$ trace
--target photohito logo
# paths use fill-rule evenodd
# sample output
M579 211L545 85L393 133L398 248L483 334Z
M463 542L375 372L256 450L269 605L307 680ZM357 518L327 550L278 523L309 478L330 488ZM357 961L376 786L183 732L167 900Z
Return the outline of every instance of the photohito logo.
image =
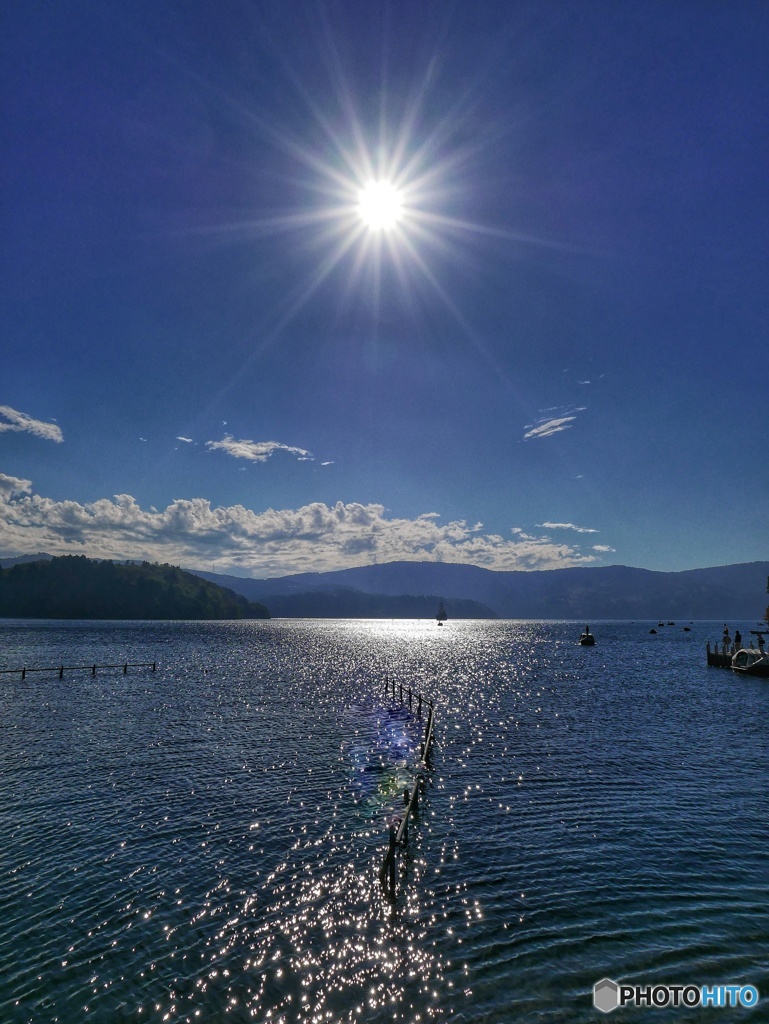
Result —
M759 999L758 990L752 985L741 985L733 984L705 986L687 985L627 985L605 978L594 984L593 1003L598 1010L607 1013L617 1008L630 1005L660 1008L671 1006L676 1007L754 1007Z

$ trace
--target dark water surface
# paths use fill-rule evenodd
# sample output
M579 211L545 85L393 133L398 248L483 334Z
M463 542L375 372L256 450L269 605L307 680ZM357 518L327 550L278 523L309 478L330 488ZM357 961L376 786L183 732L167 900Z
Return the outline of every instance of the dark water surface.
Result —
M295 621L232 623L34 623L0 622L0 667L158 661L158 671L48 673L0 677L0 1020L4 1022L156 1021L191 1022L519 1022L769 1020L769 682L705 667L704 640L717 638L722 623L666 626L652 637L648 623L594 623L595 648L577 646L581 623L532 622ZM414 770L423 724L383 691L386 674L437 701L437 740L420 817L401 865L396 906L384 900L377 881L390 819ZM762 995L755 1010L623 1009L606 1019L592 1007L592 984L605 976L631 983L754 984Z

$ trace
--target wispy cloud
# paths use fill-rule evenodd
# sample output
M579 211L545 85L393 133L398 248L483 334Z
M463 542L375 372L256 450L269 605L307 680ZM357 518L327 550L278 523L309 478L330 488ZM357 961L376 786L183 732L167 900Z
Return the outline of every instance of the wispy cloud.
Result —
M177 436L175 440L189 444L193 444L194 443L193 439L183 436Z
M222 441L206 441L206 448L211 451L222 450L233 457L258 462L265 462L277 451L283 451L297 455L300 461L310 461L314 459L312 453L303 449L273 441L257 442L249 440L236 440L230 435L226 435Z
M525 427L524 440L547 437L570 428L576 419L579 412L585 411L585 406L570 410L565 410L555 415L550 415L541 419L535 424L530 424Z
M592 550L599 554L608 553L612 553L617 550L608 545L593 545Z
M570 523L565 523L545 522L537 525L541 528L553 530L570 530L581 534L595 533L599 532L597 529L581 527Z
M259 577L284 575L304 571L321 571L394 560L439 561L475 564L492 569L539 569L591 564L599 559L597 554L513 527L506 536L483 531L483 524L457 520L441 524L436 513L426 513L411 519L389 517L383 505L336 502L333 506L315 502L297 509L254 511L241 505L215 508L205 498L178 499L162 510L143 509L130 494L83 504L73 501L55 501L29 492L30 482L7 477L0 484L0 550L13 554L43 550L56 554L79 552L93 557L150 559L199 568L215 560L222 570Z
M4 420L0 419L0 432L9 431L30 433L36 436L59 443L63 442L63 435L61 430L56 424L37 420L6 405L0 405L0 416L4 417Z

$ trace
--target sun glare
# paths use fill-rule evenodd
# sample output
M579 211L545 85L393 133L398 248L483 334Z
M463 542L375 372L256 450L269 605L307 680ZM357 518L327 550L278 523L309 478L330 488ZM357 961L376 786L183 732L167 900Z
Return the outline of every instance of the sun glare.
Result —
M387 181L370 181L359 193L359 213L365 225L373 230L387 230L392 228L400 219L402 215L402 194L393 184Z

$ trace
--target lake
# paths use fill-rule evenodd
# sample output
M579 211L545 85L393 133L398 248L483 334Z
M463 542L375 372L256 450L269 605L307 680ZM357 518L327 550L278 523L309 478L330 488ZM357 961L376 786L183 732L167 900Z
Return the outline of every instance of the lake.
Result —
M516 621L284 620L210 623L0 621L1 668L157 662L157 672L140 668L1 676L0 1019L4 1022L420 1022L548 1024L605 1019L593 1006L593 984L604 977L630 984L752 984L769 997L769 790L767 730L769 683L705 666L705 641L719 638L723 623L677 623L649 635L650 622L591 622L596 647L576 644L583 623ZM436 702L436 740L417 822L399 859L396 901L387 901L377 881L391 818L403 809L402 789L413 780L425 723L398 698L401 683ZM621 1008L611 1019L669 1021L769 1019L761 1003L757 1009Z

